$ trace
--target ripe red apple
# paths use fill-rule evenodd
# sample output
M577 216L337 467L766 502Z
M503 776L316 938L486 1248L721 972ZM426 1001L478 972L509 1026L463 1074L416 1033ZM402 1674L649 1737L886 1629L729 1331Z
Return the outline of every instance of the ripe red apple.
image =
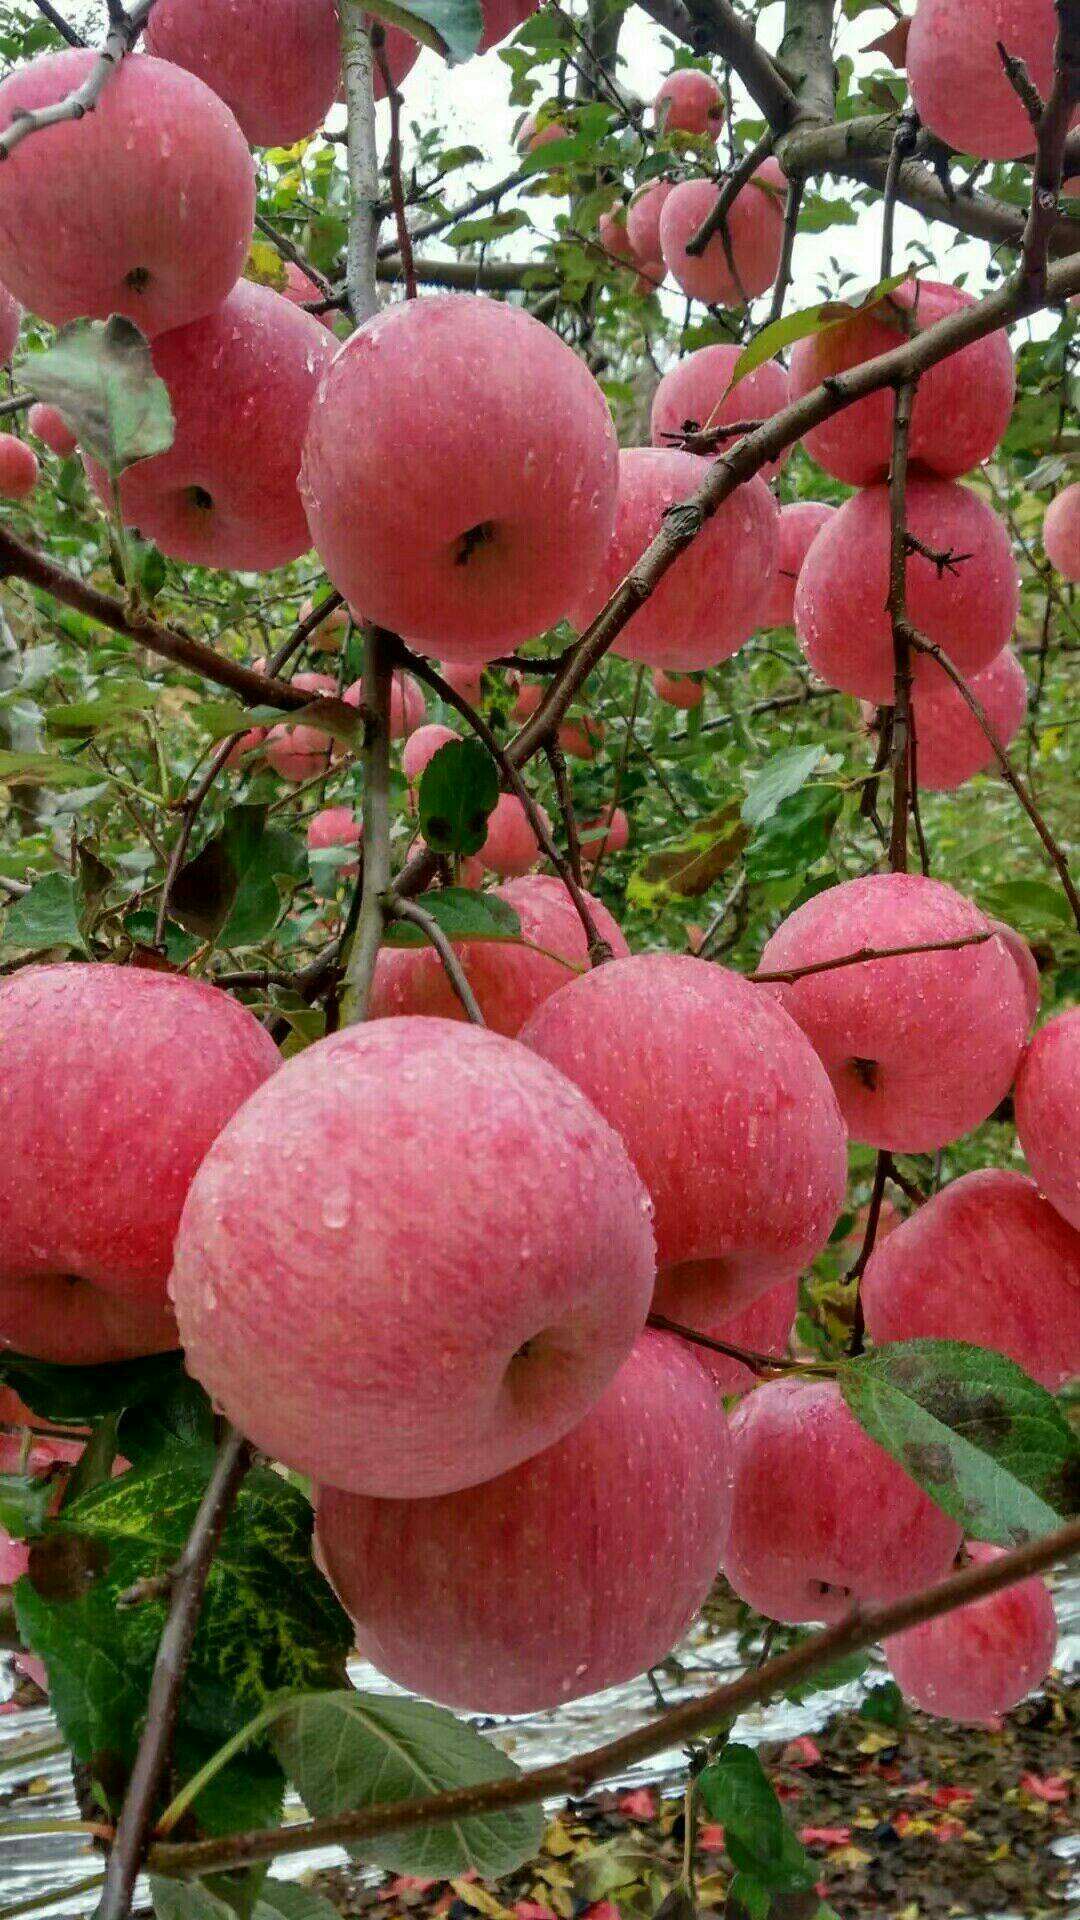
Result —
M538 710L546 691L545 685L535 682L523 684L517 694L512 711L513 718L522 723Z
M536 10L537 0L483 0L482 11L484 27L477 51L481 54L503 41Z
M861 963L808 975L778 989L782 1004L807 1035L828 1070L853 1140L902 1152L931 1152L975 1128L993 1112L1012 1084L1027 1027L1026 994L1013 956L1000 937L984 943ZM762 971L785 971L858 952L945 942L989 930L989 922L976 906L946 884L917 875L878 872L825 889L790 915L764 946Z
M279 776L291 782L299 783L329 769L334 744L332 736L306 723L296 724L280 723L269 730L266 736L266 757L270 765ZM332 676L313 672L304 672L293 676L291 684L297 689L318 697L333 697L337 691L337 683Z
M349 608L339 605L326 615L311 635L308 643L314 650L339 653L344 643L350 622ZM300 606L298 618L301 623L306 622L315 611L315 599L309 596Z
M227 102L250 144L257 146L290 146L320 129L337 96L341 80L340 32L334 0L260 0L257 32L252 33L252 21L234 0L157 0L147 24L145 40L148 51L193 72Z
M170 1285L189 1369L258 1447L325 1484L384 1497L433 1495L490 1478L555 1442L583 1417L624 1361L643 1325L653 1283L654 1256L648 1199L615 1133L566 1079L512 1040L454 1020L375 1020L323 1039L286 1063L272 1085L248 1102L203 1161L184 1207Z
M309 821L306 838L309 851L316 852L337 847L358 847L362 839L362 823L349 806L336 806L320 810ZM339 870L342 878L353 878L360 872L359 861L348 863Z
M998 51L999 42L1011 54L1023 60L1033 85L1045 101L1053 81L1056 15L1052 0L918 0L907 41L905 61L914 106L927 129L953 148L986 159L1010 159L1033 152L1035 137L1029 115L1007 76Z
M588 950L582 923L561 878L532 874L505 882L493 889L493 895L515 909L521 921L521 943L484 940L453 943L489 1029L512 1038L541 1003L588 964ZM432 1015L460 1020L466 1017L436 952L429 946L405 949L382 948L377 961L370 1006L372 1019L395 1015ZM586 898L599 930L617 956L629 951L621 930L603 903L587 893Z
M736 1312L714 1322L695 1321L695 1330L772 1358L780 1358L787 1354L798 1308L798 1277L779 1282ZM758 1376L742 1361L695 1346L696 1356L712 1375L722 1394L727 1396L749 1392L759 1384Z
M522 120L515 136L515 143L520 154L530 153L550 144L566 139L570 136L570 128L557 120L548 120L541 123L538 113L528 113Z
M483 663L474 665L449 661L439 661L438 667L439 672L448 685L475 708L481 707L483 703Z
M905 1698L923 1711L951 1720L998 1728L1001 1718L1045 1680L1053 1660L1057 1641L1057 1625L1052 1598L1043 1578L1036 1575L946 1614L884 1639L883 1649L888 1667ZM972 1542L966 1549L967 1559L979 1565L1000 1558L1002 1548Z
M637 259L628 231L625 216L625 209L620 201L615 201L610 208L598 217L598 240L603 249L617 261L632 263Z
M22 318L22 308L4 286L0 285L0 364L6 365L10 362L17 344Z
M77 438L57 409L48 405L36 404L29 409L27 420L29 430L58 456L65 457L75 452L77 445Z
M26 499L36 488L40 475L39 461L31 446L13 434L0 432L0 496L17 500Z
M837 509L823 502L801 501L780 508L777 561L769 598L761 614L761 625L765 627L788 626L793 623L795 595L798 578L810 547L820 531L836 515Z
M666 673L657 668L652 675L654 690L662 701L678 709L693 710L702 704L705 689L702 682L687 676Z
M591 862L599 859L601 853L613 854L625 849L629 840L629 823L625 812L620 806L605 809L595 820L581 823L579 834L580 847L583 858Z
M911 478L906 489L906 520L909 531L935 552L968 556L942 568L916 551L908 557L906 571L908 614L918 631L941 646L960 672L970 677L989 665L1012 635L1019 606L1019 577L1007 527L991 507L969 489L945 480ZM795 630L809 664L832 686L877 703L893 700L894 658L890 621L886 609L890 540L888 488L876 485L850 497L813 542L800 573L795 596ZM924 656L914 664L915 686L937 670Z
M771 995L719 966L687 956L655 953L609 962L563 987L542 1005L521 1032L522 1040L573 1079L621 1135L654 1202L660 1275L656 1305L671 1318L696 1325L705 1314L715 1322L800 1269L825 1243L839 1212L846 1184L846 1136L822 1064Z
M1058 1213L1080 1231L1080 1009L1072 1008L1049 1021L1031 1040L1022 1059L1014 1093L1017 1131L1022 1149L1038 1184Z
M557 729L558 744L564 753L588 761L594 760L603 743L605 729L603 721L586 713L574 714Z
M784 408L788 401L788 376L776 360L768 360L753 370L730 392L730 381L741 350L737 345L720 344L700 348L676 362L660 381L652 402L650 434L654 446L668 445L670 436L682 433L688 426L724 426L745 420L763 421ZM788 448L776 460L765 462L758 471L765 482L775 478L789 454ZM721 443L721 451L737 443L737 437Z
M736 196L726 215L733 274L720 232L713 235L700 255L690 256L685 248L717 201L718 187L710 180L688 180L672 188L661 209L659 235L663 261L686 295L713 305L738 306L768 289L775 279L782 248L785 178L776 160L766 159Z
M989 459L1008 426L1015 392L1015 367L1007 333L1002 329L968 345L927 370L916 387L909 434L910 470L954 479ZM910 329L918 332L975 303L972 294L936 281L903 282L873 310L860 312L794 344L791 359L791 398L795 401L837 374L900 346ZM854 486L887 479L892 451L894 396L890 388L868 395L803 435L805 449L827 472Z
M504 879L525 875L541 858L539 843L520 799L515 794L501 794L489 819L487 835L477 857L486 869ZM544 809L540 807L539 811L550 830L550 822Z
M653 101L654 118L658 130L663 134L679 131L695 135L707 135L715 141L719 135L724 119L724 104L721 89L710 74L696 69L675 69L662 82Z
M854 1604L883 1604L927 1586L948 1574L960 1543L960 1529L861 1428L847 1408L835 1381L784 1378L761 1385L741 1402L731 1418L734 1488L731 1532L722 1567L740 1598L769 1618L791 1623L839 1621Z
M473 295L448 295L395 304L361 327L338 352L320 387L308 428L302 483L314 540L329 575L353 606L440 657L475 664L540 631L564 614L580 582L599 568L610 536L618 481L616 440L605 398L586 367L559 338L521 309ZM419 434L408 459L402 459L402 420Z
M873 1254L863 1277L862 1293L867 1329L875 1343L920 1338L962 1340L1006 1354L1054 1393L1080 1373L1080 1236L1039 1193L1034 1182L1011 1170L983 1169L953 1181L903 1222Z
M297 484L305 426L319 376L335 354L334 343L316 320L273 290L242 280L215 313L153 341L153 366L168 388L177 428L170 450L129 467L119 481L122 517L174 559L213 568L262 571L283 565L305 553L312 544ZM108 477L93 462L86 465L101 498L109 499Z
M231 112L201 80L168 62L138 53L126 57L105 88L92 114L49 126L18 146L0 168L0 277L15 297L41 317L57 325L82 316L101 318L123 313L150 336L185 325L217 309L238 280L247 258L255 213L252 155ZM0 129L6 129L19 112L53 105L81 86L98 56L89 48L42 55L11 73L0 87ZM249 481L266 464L260 460L249 469Z
M435 723L429 723L416 729L407 739L402 754L402 770L410 786L416 786L424 770L439 749L460 737L448 727Z
M935 791L953 791L975 774L998 766L996 755L982 727L957 688L935 662L928 661L912 700L915 725L917 779L920 787ZM1000 742L1007 748L1018 733L1027 712L1028 686L1026 675L1014 652L1006 646L992 663L970 678L969 687L981 704Z
M711 1587L730 1523L730 1443L721 1399L705 1371L680 1341L645 1332L587 1417L555 1444L495 1479L437 1499L374 1500L322 1489L316 1502L319 1558L357 1627L357 1647L378 1669L412 1691L454 1707L515 1714L553 1707L632 1678L665 1657L685 1632Z
M295 304L303 306L307 304L321 301L323 297L322 289L295 262L285 262L286 285L282 290L283 296ZM314 316L329 332L334 333L333 312L329 311Z
M729 658L755 629L775 564L778 508L766 485L756 476L733 492L626 625L613 646L616 653L666 668L699 669ZM705 460L682 451L649 447L624 450L619 454L619 490L615 525L605 561L571 610L570 619L581 631L591 622L661 528L663 512L699 488L708 470Z
M164 1291L176 1228L189 1183L211 1141L239 1105L279 1064L278 1050L253 1015L225 994L204 983L166 973L100 964L33 966L0 982L0 1130L5 1144L0 1169L0 1342L20 1352L61 1363L94 1364L175 1347L177 1333Z
M662 207L673 189L674 182L666 179L653 179L635 191L627 206L627 230L635 255L639 262L659 262L661 257L659 226ZM665 271L661 263L660 278Z
M1028 1029L1033 1024L1039 1009L1041 991L1038 965L1031 947L1022 935L1002 921L989 916L988 923L1010 951L1018 971L1025 1000Z
M1044 550L1052 566L1069 581L1080 581L1080 482L1075 482L1058 493L1047 508L1044 518L1042 535Z

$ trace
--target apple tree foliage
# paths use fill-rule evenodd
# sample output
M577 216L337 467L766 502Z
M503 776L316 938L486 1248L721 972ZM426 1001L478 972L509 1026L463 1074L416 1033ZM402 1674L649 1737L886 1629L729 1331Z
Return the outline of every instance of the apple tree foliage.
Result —
M350 923L349 851L308 852L305 825L323 804L360 808L362 770L350 747L319 780L286 789L260 759L223 773L201 807L158 934L158 904L185 797L216 742L273 719L17 580L0 587L0 971L65 957L187 967L238 991L294 1054L326 1031L327 994L307 991L304 971ZM869 870L881 856L868 800L872 748L856 703L811 681L789 628L762 632L726 663L699 675L704 702L686 714L656 699L648 672L610 654L587 683L587 713L604 728L595 757L569 763L575 816L588 822L616 799L629 818L629 845L591 866L591 883L637 946L698 950L749 973L776 921L819 891ZM316 1817L502 1776L514 1767L484 1735L441 1709L348 1688L349 1622L311 1559L309 1490L266 1465L248 1473L214 1559L181 1699L162 1833L212 1836L278 1821L287 1780ZM58 1368L4 1354L0 1374L40 1416L93 1434L56 1512L28 1474L0 1482L0 1523L30 1541L30 1568L14 1592L19 1634L48 1664L52 1702L100 1818L116 1816L138 1744L172 1565L183 1547L213 1459L214 1414L175 1356L96 1369ZM752 337L766 319L646 294L596 243L597 220L617 192L656 176L686 152L686 137L648 138L622 97L615 52L625 10L614 0L580 17L604 49L615 86L580 78L581 39L567 11L545 5L500 50L519 112L558 99L569 137L532 155L497 199L454 217L493 176L486 155L405 106L403 182L414 221L444 223L428 258L484 279L493 269L585 357L610 401L624 445L644 440L655 369L681 350ZM1075 1512L1075 1449L1066 1409L1001 1357L949 1342L919 1342L850 1360L856 1205L868 1196L874 1154L854 1146L850 1212L802 1286L799 1336L813 1353L837 1362L845 1401L867 1430L980 1538L1015 1545ZM1074 460L1079 317L1067 307L1018 337L1018 399L1006 440L976 483L1009 522L1023 573L1017 647L1030 683L1030 716L1013 750L1062 840L1074 833L1080 601L1051 574L1039 548L1042 511ZM89 487L79 459L46 455L38 492L4 514L15 534L126 602L244 662L272 653L327 585L314 555L265 578L184 568L115 523ZM1025 934L1039 959L1045 1012L1069 1005L1080 984L1080 941L1034 832L1003 781L987 775L921 803L933 871ZM11 384L61 406L111 473L170 443L169 400L133 327L81 324L60 339L27 320ZM719 1736L700 1758L700 1802L725 1828L738 1909L754 1915L813 1910L814 1875L751 1751ZM349 204L340 130L257 155L260 212L333 283L341 283ZM498 1875L537 1850L541 1814L534 1807L358 1844L358 1857L408 1873ZM775 353L867 289L832 254L831 235L863 222L878 190L824 179L804 192L797 231L802 285L810 262L818 308L785 315L758 354ZM474 742L443 751L421 783L418 821L432 847L453 855L474 852L499 791L492 759ZM325 1903L256 1869L205 1886L154 1880L158 1920L320 1919ZM885 51L869 61L838 57L836 119L895 112L906 91ZM905 1162L921 1186L1014 1156L1010 1116L1000 1114L937 1158ZM426 900L450 936L514 938L519 926L506 906L446 888ZM0 58L7 67L60 43L54 29L28 1L0 6ZM420 0L386 17L419 16L459 57L469 54L479 26L474 0ZM896 265L953 279L949 229L917 224ZM780 500L841 500L846 492L796 448L779 478ZM734 163L766 130L752 101L737 87L722 158ZM978 183L1000 203L1026 210L1031 170L998 163ZM483 715L500 741L514 732L507 676L484 671ZM398 770L391 785L395 857L414 837L418 815ZM272 239L256 239L248 274L280 289L285 265ZM534 792L554 821L561 816L551 769L541 757L529 770ZM334 669L345 687L361 672L360 636L351 629ZM695 61L683 43L659 36L660 71ZM560 627L530 650L553 657L574 637ZM872 0L843 0L845 42ZM414 945L424 936L400 922L387 937ZM987 287L1004 271L993 255L979 269ZM457 718L429 697L429 720Z

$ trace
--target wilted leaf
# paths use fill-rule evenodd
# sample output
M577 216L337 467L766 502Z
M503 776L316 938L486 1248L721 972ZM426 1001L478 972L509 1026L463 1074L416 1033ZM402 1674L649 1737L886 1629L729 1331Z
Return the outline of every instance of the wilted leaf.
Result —
M750 833L740 819L739 803L731 801L721 810L701 821L691 830L646 858L630 877L627 892L631 901L648 910L658 911L673 898L692 899L701 897L734 863L748 843Z
M115 477L137 461L168 451L174 439L174 419L166 385L155 373L149 343L132 321L115 314L105 322L79 320L62 329L52 347L23 366L22 374L38 398L58 408L77 436L82 449Z
M86 768L57 755L29 752L18 752L0 749L0 784L35 786L49 788L91 788L101 785L100 770Z

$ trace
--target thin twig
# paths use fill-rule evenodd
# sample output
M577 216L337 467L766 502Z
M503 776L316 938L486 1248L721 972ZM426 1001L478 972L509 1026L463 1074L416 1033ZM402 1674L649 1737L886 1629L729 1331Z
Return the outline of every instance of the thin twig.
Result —
M908 552L906 532L906 490L910 425L917 381L905 380L896 388L889 486L890 526L890 557L887 608L891 620L894 666L894 686L891 753L893 796L889 849L890 867L895 872L907 871L908 820L911 790L910 721L911 709L912 667L906 597L906 572Z
M345 996L342 1010L343 1024L353 1024L365 1019L384 925L384 899L390 883L390 709L396 636L372 625L365 629L363 696L366 718L363 757L363 863L359 920L347 967Z
M450 940L434 915L416 902L390 893L384 902L386 920L400 919L408 921L420 928L436 951L453 989L471 1022L481 1028L487 1024L460 960Z
M567 839L568 864L578 886L583 887L580 837L573 802L572 785L565 757L556 735L545 742L544 749L552 775L559 807Z
M386 52L385 29L377 19L371 26L371 42L389 106L390 126L388 162L392 206L397 234L397 251L400 256L407 300L417 298L417 288L412 239L408 228L402 180L402 154L400 132L400 117L402 97L394 82Z
M80 49L86 46L85 39L58 11L49 0L33 0L37 9L71 47Z
M772 324L782 316L785 300L791 277L794 242L796 238L804 184L799 179L790 179L787 186L781 256L774 285L767 324Z
M975 933L943 941L877 949L865 948L831 959L819 961L785 971L761 971L747 977L755 984L790 984L802 978L834 970L876 961L927 953L955 950L985 943L995 937L990 928Z
M767 1378L779 1373L799 1372L820 1375L834 1370L830 1363L804 1362L768 1355L702 1332L653 1310L648 1316L647 1324L656 1330L669 1333L690 1343L740 1362L758 1377Z
M772 151L774 138L768 130L757 143L744 154L737 164L724 178L715 201L698 228L686 243L685 252L692 256L700 256L716 233L725 226L728 213L738 195L760 165Z
M312 283L325 297L331 293L331 282L310 261L289 237L272 224L261 212L255 212L255 227L270 240L284 259L299 268Z
M54 125L80 120L95 108L107 83L134 44L150 13L154 0L140 0L128 15L121 9L110 8L110 27L83 83L61 100L43 107L19 110L8 127L0 136L0 161L8 158L25 139Z
M216 1462L173 1576L169 1605L158 1648L147 1701L145 1725L120 1814L95 1920L126 1920L157 1807L157 1798L169 1759L183 1682L213 1556L251 1460L249 1444L236 1429L228 1427L219 1447Z
M403 1831L543 1801L558 1795L582 1796L596 1781L623 1773L632 1764L677 1745L784 1691L845 1653L870 1646L895 1633L947 1613L1072 1558L1080 1549L1080 1518L1042 1538L956 1573L934 1586L885 1606L859 1611L734 1680L596 1748L512 1776L412 1800L383 1803L323 1819L183 1844L159 1845L150 1852L150 1871L199 1876L321 1846L358 1841L382 1833Z
M865 1333L865 1322L861 1286L863 1275L875 1248L879 1225L885 1185L891 1166L891 1157L887 1151L879 1149L876 1156L874 1177L863 1241L854 1264L846 1277L855 1287L853 1326L849 1350L853 1358L862 1352Z

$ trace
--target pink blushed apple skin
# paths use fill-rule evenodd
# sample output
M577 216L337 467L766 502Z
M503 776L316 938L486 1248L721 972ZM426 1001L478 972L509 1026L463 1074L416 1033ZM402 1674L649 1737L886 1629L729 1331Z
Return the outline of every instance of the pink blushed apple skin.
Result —
M312 543L297 485L305 426L319 376L335 354L334 342L314 318L273 290L242 280L214 314L156 339L153 345L154 367L168 389L177 428L170 450L129 467L119 481L123 519L175 560L213 568L261 571L284 565L307 551ZM100 468L88 461L88 471L100 496L108 498L108 481Z
M980 465L993 453L1008 425L1015 393L1015 366L1006 331L998 331L968 345L931 368L918 384L910 420L909 470L953 479ZM791 361L791 400L798 400L830 377L901 346L912 310L917 333L976 303L972 295L942 282L903 282L883 305L794 343ZM888 388L869 395L803 435L804 448L823 469L848 484L862 486L887 479L892 449L894 397Z
M316 852L332 848L360 846L362 836L362 824L349 806L339 806L320 810L308 823L306 839L309 851ZM351 862L340 869L341 878L353 878L359 873L359 862Z
M83 316L102 319L119 312L151 336L188 324L218 308L243 272L254 223L254 175L250 151L230 110L203 82L168 62L135 52L113 74L92 114L46 128L15 149L0 171L0 276L13 295L38 316L58 325ZM13 72L0 87L0 129L9 127L16 111L52 105L83 84L96 57L90 49L45 54Z
M1080 1008L1057 1015L1035 1034L1022 1059L1014 1093L1017 1131L1025 1157L1040 1187L1058 1213L1076 1229L1080 1231Z
M217 988L178 976L99 963L30 967L0 984L0 1126L4 1141L0 1177L0 1343L37 1358L71 1364L94 1364L170 1349L178 1343L165 1292L174 1235L187 1189L204 1152L233 1112L280 1064L277 1050L254 1016Z
M520 153L529 153L568 138L571 129L557 120L549 120L541 124L537 114L529 113L523 119L516 133L515 143Z
M0 364L6 365L10 363L17 344L22 320L22 308L4 286L0 285Z
M479 708L483 701L483 664L473 665L448 661L438 663L440 672L446 683L475 708Z
M764 627L790 626L793 622L797 580L811 545L821 530L835 515L838 509L823 502L803 501L780 507L777 560L769 598L761 614L760 624Z
M77 438L56 408L37 403L28 410L27 423L31 432L61 458L76 452Z
M1025 938L1018 932L1000 920L990 917L987 922L1009 950L1017 967L1025 1000L1028 1030L1033 1025L1039 1010L1041 991L1039 970L1033 951Z
M990 1115L1012 1085L1028 1025L1026 995L1013 954L996 936L981 944L860 963L807 976L777 989L782 1004L806 1034L829 1072L853 1140L902 1152L931 1152L971 1131ZM931 945L990 930L985 914L945 883L917 875L879 872L824 890L786 918L762 952L762 971L784 971L870 949Z
M588 370L555 334L521 310L473 295L447 295L396 304L362 326L338 353L322 382L307 429L302 484L314 541L329 575L353 606L441 658L476 664L543 630L565 614L580 581L599 569L610 536L618 481L616 437L604 396ZM401 460L403 423L408 422L410 458Z
M680 1639L709 1592L728 1531L730 1515L730 1443L720 1395L693 1355L675 1339L645 1332L584 1421L555 1444L486 1484L436 1499L377 1501L323 1489L317 1501L317 1540L322 1563L357 1626L357 1646L378 1669L416 1693L456 1708L514 1714L548 1708L630 1679L663 1658Z
M521 920L522 942L473 941L455 942L457 954L490 1030L514 1038L540 1003L588 964L588 950L582 923L562 881L551 875L529 875L502 883L492 894L513 908ZM437 955L431 947L402 949L382 948L376 965L369 1018L398 1015L431 1015L458 1020L467 1018ZM602 902L585 894L599 931L617 956L629 952L620 929Z
M1044 1580L1037 1575L884 1640L883 1649L889 1670L907 1701L924 1711L957 1722L999 1728L1000 1720L1045 1680L1053 1661L1057 1639L1057 1625L1052 1598ZM973 1564L986 1564L999 1558L1003 1549L971 1542L965 1552Z
M407 781L413 786L417 784L423 772L434 756L443 746L449 744L459 737L452 729L438 723L430 723L418 727L405 742L402 753L402 770Z
M16 500L27 499L36 487L40 476L39 462L32 448L16 436L8 433L0 433L0 496Z
M780 1282L736 1312L715 1322L707 1315L708 1324L695 1323L695 1330L772 1358L780 1358L787 1354L798 1308L798 1278L794 1277ZM724 1397L749 1392L759 1384L759 1378L744 1362L702 1347L694 1347L695 1355L711 1374Z
M765 160L738 194L727 212L728 235L737 278L732 273L720 233L713 235L700 255L690 256L685 249L715 203L719 188L710 180L688 180L674 187L666 199L660 214L659 233L662 260L686 295L710 304L739 306L769 289L775 278L782 248L785 179L776 160Z
M1012 635L1019 606L1019 577L1007 527L997 514L973 492L952 482L911 477L905 494L908 530L932 549L967 555L952 572L913 552L906 567L908 614L919 632L942 648L960 672L968 678L989 665ZM850 497L813 542L798 578L794 604L796 634L809 664L829 685L878 704L893 699L894 663L891 628L886 608L889 549L888 487L873 486ZM915 689L930 672L941 672L925 659L915 664Z
M601 214L598 220L598 237L600 245L615 260L630 263L635 262L636 256L627 228L621 203L615 201L611 209Z
M764 1384L746 1397L731 1417L734 1488L731 1532L722 1568L738 1595L765 1617L789 1623L832 1623L845 1617L853 1604L885 1604L933 1583L948 1574L961 1541L960 1529L857 1424L834 1381L804 1381L786 1378Z
M653 954L613 960L562 988L542 1005L523 1029L521 1039L571 1078L622 1136L654 1203L660 1274L655 1305L671 1318L696 1325L695 1314L711 1313L714 1323L802 1267L823 1246L840 1211L846 1183L846 1137L836 1102L821 1063L772 995L719 966L685 955Z
M341 80L340 32L334 0L260 0L258 31L253 35L251 13L241 0L157 0L146 28L146 50L195 74L225 100L252 146L289 146L320 128L336 97Z
M717 83L707 72L691 69L676 69L661 83L653 102L654 119L658 128L664 132L680 131L697 135L708 134L714 141L718 136L724 120L723 96Z
M757 476L736 489L625 626L613 646L620 655L667 669L695 670L729 658L756 628L775 564L779 512L773 496ZM702 484L709 467L705 460L679 450L648 447L625 450L619 456L619 496L613 534L605 560L571 610L570 619L581 632L591 622L661 528L664 511L688 497Z
M579 838L582 857L591 861L597 860L601 854L615 854L625 849L629 841L629 823L625 812L620 806L604 811L596 820L581 823Z
M324 298L323 291L302 269L292 262L285 262L286 285L281 290L284 297L294 304L302 306L320 301ZM333 335L333 312L313 315Z
M728 391L740 348L721 344L701 348L676 363L661 379L652 402L650 433L654 446L670 445L669 436L681 434L689 422L699 427L724 426L745 420L765 420L785 407L788 401L788 376L778 362L770 359L746 375L732 391ZM758 471L765 482L775 479L791 449L787 449L775 460L765 462ZM722 449L737 444L737 439L723 441Z
M483 0L482 11L484 25L477 52L482 54L503 41L536 11L537 0Z
M911 703L915 724L917 778L919 787L934 791L953 791L977 773L997 768L997 758L985 732L957 688L935 661L927 661ZM1005 646L994 661L969 679L970 689L980 703L998 739L1006 750L1019 731L1027 712L1028 684L1024 671L1014 652Z
M306 723L295 726L280 722L266 734L265 750L268 763L281 778L297 784L329 769L333 745L332 736ZM293 676L291 684L297 689L316 697L333 697L338 685L332 676L315 672L303 672Z
M666 673L658 669L652 675L655 693L664 703L683 710L693 710L701 705L704 697L704 687L702 683L689 677Z
M1060 491L1051 502L1045 513L1042 534L1044 550L1053 567L1065 578L1071 581L1080 580L1080 482L1076 482Z
M219 1137L192 1185L177 1238L171 1290L189 1369L257 1446L322 1483L385 1497L434 1495L493 1477L553 1442L584 1416L627 1356L644 1322L654 1279L654 1248L648 1199L617 1136L569 1082L512 1040L453 1020L404 1018L373 1021L318 1042L288 1063ZM257 1202L258 1168L290 1170L286 1186L273 1171L274 1206Z
M627 215L627 232L638 262L661 262L659 226L662 208L673 189L673 181L656 178L634 192L628 204ZM665 270L661 265L661 279Z
M487 835L477 857L486 869L504 879L514 878L527 874L538 862L541 856L540 846L522 803L515 794L501 794L489 819ZM544 808L538 808L541 815L550 830L550 822Z
M1080 1373L1080 1233L1060 1217L1028 1177L1008 1169L985 1169L959 1177L902 1223L872 1255L863 1279L862 1291L867 1330L875 1343L922 1338L966 1341L1005 1354L1054 1394Z
M1010 159L1033 152L1035 137L1028 113L1004 71L997 44L1024 61L1035 88L1045 100L1052 83L1056 26L1054 0L949 0L918 0L907 41L905 60L913 101L923 124L949 146L984 159Z

